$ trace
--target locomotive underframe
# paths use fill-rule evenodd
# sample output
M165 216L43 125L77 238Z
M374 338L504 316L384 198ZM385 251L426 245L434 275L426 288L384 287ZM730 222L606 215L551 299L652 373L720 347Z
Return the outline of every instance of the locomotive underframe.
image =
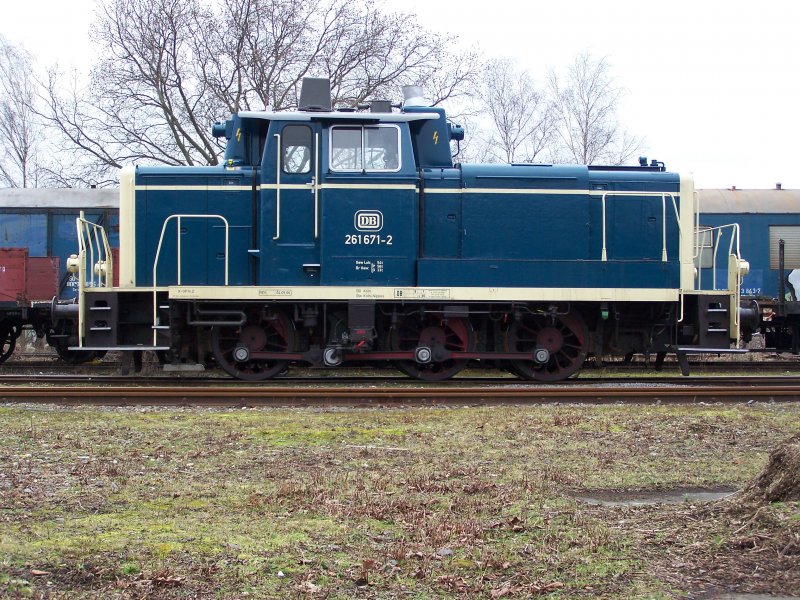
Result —
M183 298L181 288L154 290L116 288L103 290L85 290L84 338L72 349L87 351L158 351L162 360L173 365L218 365L234 377L257 380L270 378L294 364L334 367L345 364L392 364L418 379L437 380L451 377L469 364L505 368L525 378L554 381L568 377L580 368L588 354L601 359L640 352L660 354L697 348L730 348L728 321L731 297L726 294L686 294L681 301L657 300L624 301L506 300L487 301L382 299L319 300L315 299L259 299Z

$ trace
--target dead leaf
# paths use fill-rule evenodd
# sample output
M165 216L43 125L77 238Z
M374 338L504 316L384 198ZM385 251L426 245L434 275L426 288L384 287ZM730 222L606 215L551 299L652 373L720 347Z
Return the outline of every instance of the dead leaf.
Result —
M560 589L565 587L565 584L561 582L553 582L551 583L546 585L543 589L549 591Z
M495 589L490 592L491 598L501 598L510 595L512 592L512 588L510 583L506 583L500 588Z
M183 580L183 577L163 576L155 576L149 580L152 585L157 586L180 586Z

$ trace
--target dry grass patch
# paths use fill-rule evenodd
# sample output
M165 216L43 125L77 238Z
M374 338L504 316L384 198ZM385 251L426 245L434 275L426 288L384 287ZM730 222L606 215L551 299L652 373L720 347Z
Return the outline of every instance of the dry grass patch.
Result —
M800 406L755 404L735 406L564 406L383 409L109 409L0 406L0 593L13 596L58 591L72 597L325 597L435 598L488 597L669 597L682 584L658 566L657 538L670 539L667 528L647 538L637 514L584 506L571 499L577 490L744 485L761 467L774 444L800 429ZM661 509L646 518L678 529L682 513ZM716 529L705 529L700 537L712 544Z

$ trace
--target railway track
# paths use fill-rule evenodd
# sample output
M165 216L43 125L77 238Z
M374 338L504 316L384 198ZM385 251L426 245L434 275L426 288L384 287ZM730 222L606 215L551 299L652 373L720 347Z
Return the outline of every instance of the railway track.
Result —
M636 376L603 376L574 378L555 383L546 383L522 380L512 375L500 376L460 376L452 379L434 383L420 382L409 377L391 372L350 376L324 376L311 374L298 376L285 375L257 383L221 377L199 375L178 377L166 375L130 375L126 376L99 374L37 374L36 385L54 385L144 387L187 388L211 385L220 388L238 388L251 387L262 389L284 386L294 387L364 385L372 386L381 385L424 389L455 388L472 386L495 387L517 387L546 389L550 387L613 386L647 385L651 386L772 385L785 386L800 385L800 375L764 375L760 376L720 375L709 376L695 375L688 377L659 374L644 374ZM17 373L11 374L0 374L0 398L4 387L31 383L31 375Z
M118 370L122 367L121 362L113 360L104 360L98 363L79 364L75 365L66 363L58 359L56 355L47 355L43 358L36 358L43 356L32 353L28 356L24 355L18 358L16 353L13 358L2 364L0 371L25 372L36 369L49 369L67 372L72 371L80 372L90 370L104 373ZM768 358L764 360L752 361L738 361L721 359L690 359L689 364L692 370L779 370L800 370L800 359L792 359L784 360ZM642 360L637 360L631 363L627 363L620 361L609 361L600 366L588 361L582 373L590 373L597 370L611 370L617 372L644 372L654 370L653 363L648 364ZM664 363L662 371L667 372L680 370L677 361L667 359ZM490 367L487 371L492 372Z
M601 384L578 382L574 384L545 386L523 382L505 384L423 385L388 385L384 382L362 382L357 386L347 384L297 385L286 386L282 381L259 385L224 384L182 385L123 385L93 381L88 385L8 385L0 387L0 402L24 402L68 404L125 405L290 406L325 405L433 405L442 403L463 404L513 404L567 402L602 403L684 403L747 402L751 401L784 402L800 400L800 378L742 378L738 383L728 380L685 382L681 384L658 382L618 382Z

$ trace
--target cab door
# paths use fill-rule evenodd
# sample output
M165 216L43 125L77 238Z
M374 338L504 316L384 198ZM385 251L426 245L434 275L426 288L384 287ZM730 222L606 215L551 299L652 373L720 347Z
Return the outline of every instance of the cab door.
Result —
M263 286L318 285L321 273L320 248L319 124L311 122L271 122L263 162L259 212L260 266L258 284Z

